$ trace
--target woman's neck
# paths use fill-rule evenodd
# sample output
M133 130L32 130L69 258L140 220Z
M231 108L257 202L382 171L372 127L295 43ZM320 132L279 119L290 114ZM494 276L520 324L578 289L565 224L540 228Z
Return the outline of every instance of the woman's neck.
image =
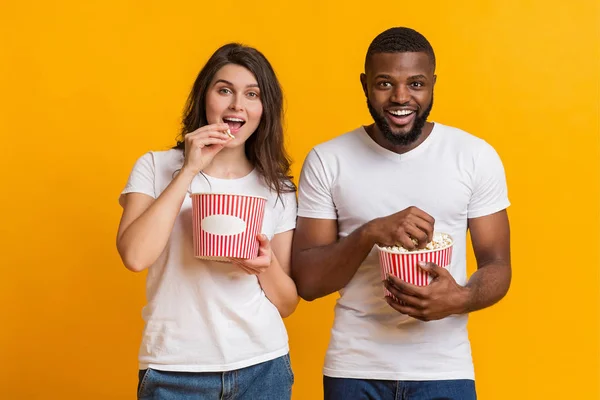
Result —
M212 161L203 171L206 174L212 177L222 179L236 179L241 178L249 174L254 168L247 158L243 146L230 149L226 148L217 153Z

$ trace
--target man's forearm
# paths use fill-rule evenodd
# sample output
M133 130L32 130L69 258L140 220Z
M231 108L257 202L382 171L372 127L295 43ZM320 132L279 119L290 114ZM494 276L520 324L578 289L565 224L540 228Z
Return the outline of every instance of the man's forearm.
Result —
M467 313L486 308L496 303L504 297L508 291L511 280L511 268L510 264L504 261L497 261L480 267L471 277L465 287L467 289L465 299L463 313Z
M292 264L292 276L296 283L300 297L308 301L314 300L342 289L350 281L361 264L372 249L374 244L369 234L369 225L363 225L349 235L329 245L307 249L295 252Z

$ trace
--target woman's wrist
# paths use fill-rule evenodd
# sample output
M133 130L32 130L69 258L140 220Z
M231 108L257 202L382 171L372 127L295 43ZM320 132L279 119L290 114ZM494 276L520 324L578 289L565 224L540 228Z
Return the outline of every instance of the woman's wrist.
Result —
M184 166L180 171L179 175L184 179L190 181L190 183L199 172L194 171L192 170L188 167Z

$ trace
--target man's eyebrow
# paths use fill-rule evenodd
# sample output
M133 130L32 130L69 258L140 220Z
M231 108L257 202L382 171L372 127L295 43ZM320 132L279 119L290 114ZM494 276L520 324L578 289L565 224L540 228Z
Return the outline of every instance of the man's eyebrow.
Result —
M408 77L409 80L420 79L427 79L427 76L426 76L422 74L418 74L416 75L415 75ZM391 76L387 74L380 74L376 76L375 75L375 79L393 79L392 76Z

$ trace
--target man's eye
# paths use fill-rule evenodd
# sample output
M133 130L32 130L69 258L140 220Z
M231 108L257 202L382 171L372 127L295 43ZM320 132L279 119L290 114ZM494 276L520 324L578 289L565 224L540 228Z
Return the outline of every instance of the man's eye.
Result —
M381 87L390 87L392 86L390 82L380 82L378 85Z
M411 86L416 87L423 87L424 85L424 83L422 82L413 82L412 81Z

